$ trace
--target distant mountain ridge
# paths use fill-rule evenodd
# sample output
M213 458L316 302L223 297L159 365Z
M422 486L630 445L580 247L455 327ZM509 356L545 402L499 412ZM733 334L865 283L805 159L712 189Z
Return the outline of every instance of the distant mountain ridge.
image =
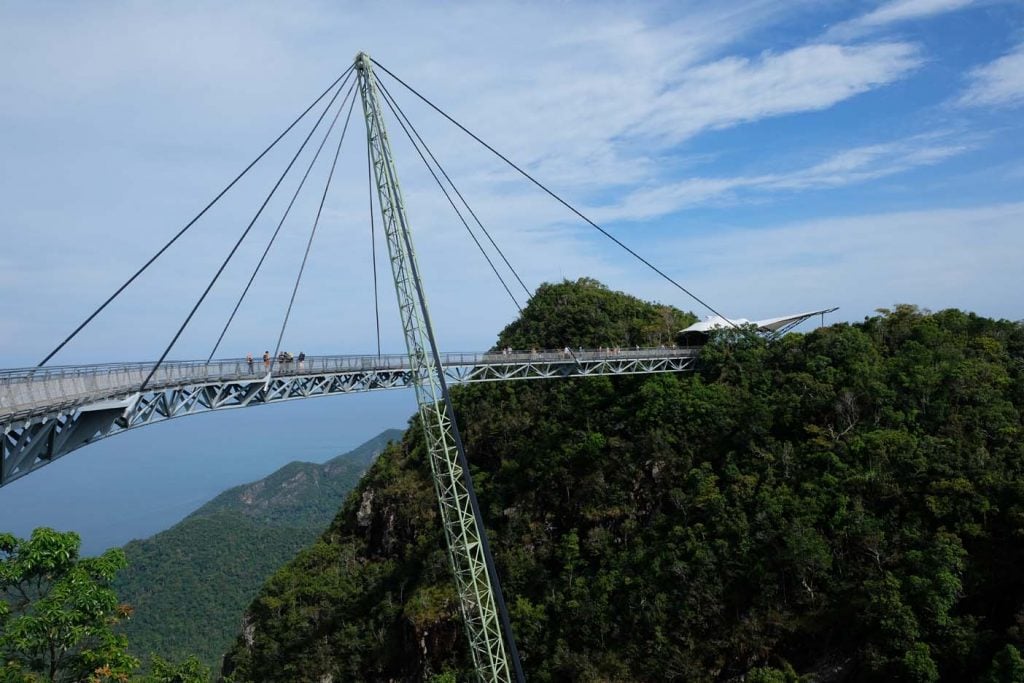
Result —
M310 524L326 526L337 512L340 501L333 493L339 489L339 481L343 484L342 498L351 487L347 485L347 478L353 474L361 475L389 440L398 440L403 432L399 430L388 430L349 453L338 456L322 464L294 461L285 465L263 479L228 489L189 515L186 519L206 516L226 510L234 510L254 520L272 524L304 526Z
M387 430L357 448L321 464L297 461L287 464L265 478L224 491L171 528L148 539L132 541L124 547L130 565L114 582L121 600L133 606L135 612L125 629L133 653L146 661L151 651L176 661L194 653L215 670L239 626L243 610L267 577L319 534L332 521L344 499L389 441L400 439L401 430Z

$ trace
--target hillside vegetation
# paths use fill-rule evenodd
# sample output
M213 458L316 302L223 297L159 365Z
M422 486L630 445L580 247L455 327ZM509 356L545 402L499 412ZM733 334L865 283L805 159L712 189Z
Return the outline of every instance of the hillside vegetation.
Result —
M133 617L121 629L128 637L131 652L145 662L151 652L175 662L193 654L216 669L238 630L243 611L265 580L327 527L345 497L389 440L402 436L398 430L388 430L354 450L321 464L294 461L259 481L227 490L169 529L146 540L133 541L124 547L128 565L112 584L120 599L134 608Z
M900 305L862 323L836 325L770 342L742 335L721 335L704 350L698 373L460 386L453 397L529 681L797 681L1024 681L1024 427L1024 328L1018 323L991 320L954 310L931 313ZM323 536L270 579L246 612L244 628L224 665L235 681L426 679L446 672L467 679L469 666L420 430L414 419L402 442L382 453ZM552 347L634 342L608 338L609 325L629 335L629 320L588 317L587 311L637 311L653 320L664 311L588 281L543 286L520 319L502 333L497 345ZM581 299L582 320L564 314Z

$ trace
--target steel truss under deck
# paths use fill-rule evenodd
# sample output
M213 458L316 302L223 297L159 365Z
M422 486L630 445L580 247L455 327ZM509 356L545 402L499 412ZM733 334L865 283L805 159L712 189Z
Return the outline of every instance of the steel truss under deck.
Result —
M414 376L407 356L310 357L300 366L297 362L275 367L273 374L264 374L262 362L250 367L242 360L164 364L149 387L141 393L138 389L152 364L128 364L36 369L0 372L0 487L21 477L84 445L135 428L174 418L216 410L243 408L291 400L369 391L410 388ZM647 349L614 353L583 351L571 359L558 352L499 354L450 353L441 355L444 378L455 383L574 377L600 375L625 375L690 371L697 357L697 349L662 350Z

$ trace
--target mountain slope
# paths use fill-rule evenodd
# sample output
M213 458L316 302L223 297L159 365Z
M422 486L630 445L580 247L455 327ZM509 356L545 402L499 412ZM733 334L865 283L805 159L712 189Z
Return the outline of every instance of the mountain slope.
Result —
M529 680L795 681L800 674L814 681L1010 681L1024 669L1024 543L1024 326L950 310L932 314L903 305L859 325L837 325L771 342L726 334L704 349L698 374L468 385L453 397ZM247 611L243 629L223 669L237 681L425 679L447 671L468 678L469 665L440 529L421 429L414 422L401 443L389 446L353 492L327 532L270 579ZM556 306L577 296L623 298L585 282L550 285L545 310L531 310L506 333L530 329L536 346L607 344L601 327L577 337L561 323Z
M173 527L149 539L131 542L124 547L130 565L115 581L115 591L136 610L125 628L133 653L146 660L150 651L175 661L196 653L204 662L216 668L238 628L242 611L268 576L326 528L340 504L388 441L400 437L401 431L388 430L354 450L321 464L292 462L262 480L226 490Z

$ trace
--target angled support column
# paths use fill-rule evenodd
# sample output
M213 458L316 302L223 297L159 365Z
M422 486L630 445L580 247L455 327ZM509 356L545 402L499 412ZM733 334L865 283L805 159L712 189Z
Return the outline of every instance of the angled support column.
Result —
M356 67L374 173L402 324L421 418L427 442L432 473L453 572L474 664L481 680L499 682L522 680L510 626L498 608L503 602L481 519L430 320L417 265L408 221L386 130L370 58L364 52L356 56Z

